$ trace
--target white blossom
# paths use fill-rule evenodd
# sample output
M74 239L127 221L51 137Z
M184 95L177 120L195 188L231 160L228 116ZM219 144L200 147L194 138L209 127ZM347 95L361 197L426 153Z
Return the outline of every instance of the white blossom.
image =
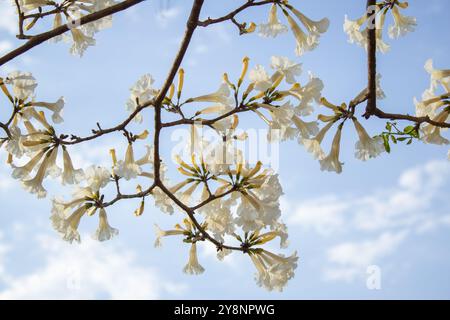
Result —
M92 190L97 191L106 186L111 180L111 175L109 171L105 168L98 166L92 165L85 170L85 177L87 184Z
M74 169L72 161L66 147L63 147L63 166L64 168L62 176L62 183L63 185L70 184L76 184L80 183L83 179L84 177L84 173L82 169Z
M154 82L154 78L149 74L144 74L130 89L130 93L131 91L130 97L126 103L126 109L131 113L135 112L138 106L148 102L156 95L158 91L153 87ZM134 118L134 122L142 123L143 119L141 113L138 113Z
M109 240L118 235L119 233L120 232L116 229L110 226L108 221L106 212L104 208L100 208L99 215L99 224L98 228L93 236L93 239L100 241L104 241Z
M399 10L397 6L392 7L392 12L394 19L394 25L389 26L389 34L390 38L395 39L405 35L410 32L414 31L416 26L417 26L416 18L408 16L402 15Z
M359 138L359 140L354 147L356 148L355 157L360 160L365 161L369 160L370 158L374 158L378 156L385 151L382 138L378 136L374 138L371 138L361 124L355 119L352 119Z
M300 76L301 72L302 72L302 68L301 64L292 61L285 57L277 56L272 56L271 59L271 68L279 72L285 76L286 82L290 84L294 84L296 81L296 77Z
M273 82L263 66L261 65L256 65L249 73L249 80L254 84L254 88L257 90L261 91L265 91L272 87Z
M272 4L269 14L268 22L263 24L259 24L259 35L265 37L275 37L279 35L279 34L286 33L288 30L287 26L284 25L279 21L277 13L277 6L276 4Z
M294 277L294 270L296 270L298 258L296 252L292 255L288 257L285 257L281 255L276 255L261 248L257 253L253 252L249 254L253 263L257 270L256 281L258 285L270 291L275 290L282 292L284 288L289 280Z
M189 254L189 258L188 262L184 268L183 267L183 272L188 273L186 274L196 275L200 274L204 272L204 268L199 264L197 254L197 248L196 243L192 243L191 248Z
M126 151L125 158L122 162L122 160L118 161L118 162L114 169L115 174L127 180L133 179L137 177L142 171L139 165L135 162L134 158L134 154L133 147L131 143L129 143Z
M342 164L339 159L340 147L341 134L342 130L342 126L340 125L337 131L333 140L331 150L328 156L327 156L321 160L320 161L321 170L324 171L333 171L339 174L342 172Z
M20 100L24 101L28 99L32 99L35 93L34 92L37 85L36 80L30 72L24 72L16 71L8 74L6 78L4 83L12 85L12 90L14 97Z

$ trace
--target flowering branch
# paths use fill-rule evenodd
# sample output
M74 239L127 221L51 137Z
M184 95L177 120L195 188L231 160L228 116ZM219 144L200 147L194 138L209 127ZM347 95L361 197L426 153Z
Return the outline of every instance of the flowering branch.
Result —
M0 58L0 66L1 66L26 52L35 47L49 40L59 36L70 30L70 26L66 24L52 30L32 37L23 45L6 54ZM107 8L85 16L80 19L79 24L81 26L98 20L116 13L127 9L140 3L145 0L127 0Z
M329 19L311 20L286 0L246 0L239 7L222 17L198 20L205 0L194 0L179 49L161 87L155 89L153 76L145 74L130 89L130 97L125 105L130 114L120 123L105 130L98 122L92 134L84 137L57 133L55 125L63 121L61 114L66 101L61 97L54 103L37 101L35 94L37 83L31 73L13 72L0 79L0 88L11 104L11 117L0 124L7 137L0 138L0 147L6 151L13 178L21 181L25 189L41 198L48 194L42 182L48 177L61 178L61 184L78 186L71 200L54 199L51 218L53 226L67 242L80 241L79 226L82 217L98 215L100 225L93 236L100 241L109 240L119 232L108 224L106 209L123 200L140 199L140 205L133 213L138 217L144 213L146 201L153 198L155 207L168 214L178 211L188 216L172 230L161 230L157 225L155 246L160 246L162 237L181 236L184 243L190 243L189 260L183 271L197 275L204 271L197 258L197 243L206 241L216 246L219 260L233 251L241 251L250 258L257 270L257 284L269 290L282 290L294 273L298 259L296 252L290 256L273 254L261 246L279 237L281 249L287 247L287 227L281 220L280 198L283 192L276 172L261 162L250 163L237 143L249 141L249 134L238 131L240 118L246 113L268 125L267 139L270 143L295 139L319 161L321 170L341 173L344 165L340 160L342 130L353 124L358 140L355 145L355 158L365 161L390 151L389 141L412 143L415 139L434 144L450 144L441 134L441 128L450 127L450 70L434 70L431 59L424 67L431 76L431 87L424 93L422 101L416 101L416 116L382 112L377 106L377 100L385 98L376 65L376 50L387 52L390 46L383 41L383 28L387 13L391 11L395 24L389 28L389 37L396 38L413 30L416 25L414 18L401 15L399 10L408 8L408 3L399 0L367 1L367 11L357 21L345 20L344 28L351 40L366 48L368 60L368 86L347 103L334 104L321 95L325 84L311 73L307 82L300 84L297 80L302 71L302 65L283 57L271 57L271 74L260 64L250 70L250 58L243 57L240 77L234 81L224 72L218 91L184 99L183 94L185 70L181 67L196 28L230 21L244 34L256 33L267 38L291 31L296 43L295 53L300 56L316 48L322 35L329 29ZM86 49L95 44L94 33L111 26L113 14L131 7L143 1L87 0L67 0L61 1L31 0L24 3L14 0L18 10L19 38L28 40L25 44L0 58L0 66L47 40L58 41L64 37L72 40L71 54L82 56ZM115 149L110 149L112 168L94 165L78 170L70 158L69 148L115 132L122 133L127 146L124 157L119 159ZM189 141L183 141L183 149L174 156L180 182L172 183L166 175L167 167L161 155L161 131L177 126L189 127ZM389 122L382 134L371 136L358 120L359 105L368 102L363 116L413 121L416 125L403 128ZM268 21L257 25L253 22L240 23L236 17L250 8L270 5ZM154 125L138 134L131 132L129 126L132 122L143 123L143 110L154 108ZM23 34L45 17L54 19L53 30L33 36ZM152 138L143 157L135 158L136 145ZM335 130L328 155L321 147L331 129ZM126 190L124 182L142 179L144 187L137 183L135 193ZM211 129L218 141L207 140L202 132L205 127ZM162 117L167 113L175 114L175 120L165 121ZM105 200L107 188L112 189L113 198ZM16 163L24 155L28 160L23 166ZM63 169L56 162L62 152ZM440 85L446 91L442 94L435 94Z

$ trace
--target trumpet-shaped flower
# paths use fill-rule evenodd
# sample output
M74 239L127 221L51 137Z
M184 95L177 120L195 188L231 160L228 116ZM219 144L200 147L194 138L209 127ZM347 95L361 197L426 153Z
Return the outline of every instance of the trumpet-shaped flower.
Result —
M24 101L33 98L35 89L37 86L36 80L30 72L26 72L14 71L16 72L9 73L4 83L12 85L12 89L14 97L18 99Z
M100 166L97 166L93 165L89 167L88 167L85 172L85 177L87 184L92 190L97 191L107 186L106 185L111 181L111 174L107 169Z
M55 103L39 102L33 102L32 106L38 107L42 107L47 109L53 112L52 117L53 122L56 123L61 123L63 122L62 113L65 103L64 97L60 97Z
M249 253L251 259L257 270L256 281L258 285L270 291L275 290L282 292L284 288L289 280L294 277L294 270L296 270L298 258L296 252L292 255L288 257L285 257L281 255L277 255L263 249L258 249L258 251L253 251Z
M340 147L341 136L342 130L342 125L340 125L337 131L333 140L331 150L329 155L320 161L321 170L324 171L328 171L332 172L333 171L339 174L342 172L342 164L339 159Z
M271 88L273 83L270 77L263 66L262 65L258 65L249 72L249 80L253 83L256 90L263 91L263 92Z
M29 180L26 180L22 182L23 187L29 192L33 194L36 194L38 198L45 198L47 194L46 189L42 186L43 181L46 176L47 172L53 158L52 156L58 148L54 148L53 150L46 153L45 157L36 173L35 177Z
M323 160L326 156L322 148L321 149L321 144L324 138L327 133L331 128L333 126L334 122L330 122L325 126L323 127L315 137L311 139L309 138L302 138L298 141L304 145L304 146L309 153L313 154L314 158L318 160Z
M417 26L416 18L408 16L402 15L399 10L397 5L392 8L392 12L394 19L394 25L389 26L389 34L390 38L395 39L405 35L410 32L414 31L416 26Z
M155 224L154 226L156 235L156 239L154 245L154 247L160 247L162 246L162 242L161 241L163 237L169 236L180 235L184 235L186 231L180 228L175 230L166 230L168 231L163 230L157 225Z
M297 63L294 62L285 57L277 56L272 56L271 59L271 68L279 72L285 76L286 82L290 84L294 84L296 81L296 77L300 76L302 72L302 68L301 64Z
M74 169L72 161L66 147L63 147L63 164L64 170L62 176L62 183L63 185L70 184L76 184L80 183L83 179L84 177L84 173L82 169Z
M83 56L85 51L88 47L96 45L96 41L93 37L86 34L81 30L77 28L70 29L73 41L72 45L70 49L70 53L73 55L77 55L81 57Z
M189 258L188 262L184 268L183 267L183 272L188 273L186 274L197 275L202 273L206 270L199 264L197 254L197 248L196 243L192 243L191 248L189 254Z
M209 102L222 104L227 106L228 105L232 104L232 100L230 97L230 91L229 86L226 82L222 82L219 88L216 92L210 94L199 96L194 98L188 99L188 102Z
M277 6L276 4L272 4L269 14L268 22L263 24L259 24L259 35L265 37L273 37L273 38L279 35L280 34L288 32L288 28L279 21L277 13Z
M117 175L127 180L133 179L137 177L142 171L139 165L135 162L134 157L134 153L132 144L130 143L127 148L125 156L125 159L118 162L114 171Z
M374 158L378 156L385 151L382 138L379 136L372 138L370 137L362 125L355 119L352 119L359 138L359 140L354 147L356 148L355 157L360 160L365 161L369 160L370 158Z
M149 74L144 74L130 89L131 94L126 104L126 109L131 113L135 112L136 109L141 105L148 102L156 95L158 91L153 87L154 82L154 78ZM134 122L142 123L143 118L141 113L138 113L134 118Z
M93 239L100 241L104 241L109 240L118 235L119 233L120 232L116 229L110 226L108 221L106 212L104 208L100 208L99 215L99 224L98 228L93 236Z

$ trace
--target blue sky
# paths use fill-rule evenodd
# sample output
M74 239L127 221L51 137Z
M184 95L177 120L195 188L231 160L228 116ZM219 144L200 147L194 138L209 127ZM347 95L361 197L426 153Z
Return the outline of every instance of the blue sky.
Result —
M88 239L96 227L93 221L82 224L83 241L80 245L64 243L52 229L48 219L51 205L49 199L39 201L21 189L20 185L9 177L9 168L0 165L0 298L72 298L253 299L450 298L449 259L450 201L447 196L450 174L447 149L415 142L412 146L396 146L391 154L363 164L353 158L355 138L352 130L343 135L342 159L345 163L343 175L322 173L317 162L296 143L290 142L281 145L280 178L284 188L283 217L290 230L290 251L297 250L300 258L296 276L282 293L269 293L258 287L253 280L254 268L249 259L237 253L222 263L214 258L214 248L201 246L199 258L206 271L203 275L191 277L182 273L188 254L188 248L175 239L165 239L163 248L153 249L153 223L169 227L180 220L180 213L170 217L149 206L143 217L135 218L132 213L138 205L138 201L122 202L108 211L111 224L120 230L120 237L107 243L98 244ZM126 115L125 106L129 88L142 74L152 73L158 85L162 83L183 32L185 18L189 7L186 1L171 1L170 7L162 8L158 1L148 1L114 18L114 27L97 34L97 46L88 49L82 60L69 55L67 43L43 44L0 69L1 74L17 69L32 72L38 80L38 98L53 100L64 94L67 103L60 131L87 134L99 120L105 128L117 123ZM352 19L361 16L365 1L303 0L290 2L310 18L328 17L331 21L330 29L322 38L318 49L299 58L294 55L295 43L291 33L270 41L254 35L239 37L232 24L197 30L183 65L186 71L186 93L194 95L215 90L224 71L237 78L243 56L248 55L254 64L269 65L272 54L286 56L302 63L305 75L309 69L326 84L323 93L331 102L347 102L366 86L365 50L348 43L342 28L345 13ZM380 105L386 111L414 113L413 97L419 97L429 84L429 78L422 65L431 57L439 69L447 67L449 46L448 38L450 2L443 0L426 1L411 1L407 14L417 17L418 27L415 32L391 43L391 53L379 56L379 71L383 76L382 85L387 97ZM124 142L118 134L73 149L74 159L85 166L91 163L108 163L108 150L112 144L122 153ZM13 35L8 13L9 1L0 0L0 54L20 44ZM238 0L223 2L207 0L201 16L219 16L239 4ZM376 264L381 270L381 290L368 290L366 268ZM268 8L262 8L241 16L239 20L260 22L267 19ZM384 128L384 121L373 120L362 124L374 135ZM70 192L50 185L50 196ZM242 122L247 128L255 125L250 117ZM172 146L168 143L162 147L167 156ZM4 163L5 155L0 153L0 162Z

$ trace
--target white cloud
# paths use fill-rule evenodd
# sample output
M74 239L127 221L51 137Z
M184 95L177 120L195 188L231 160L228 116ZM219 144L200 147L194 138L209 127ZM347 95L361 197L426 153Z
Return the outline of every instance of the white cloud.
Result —
M69 245L60 240L45 236L40 236L39 241L42 251L41 255L46 257L45 265L34 270L27 274L17 276L4 273L3 281L6 285L0 293L0 299L92 299L96 298L119 299L157 299L165 292L181 294L186 290L186 286L182 284L171 283L163 279L157 269L146 266L142 266L137 263L135 254L126 249L113 244L98 243L92 240L86 240L80 245Z
M13 6L11 1L7 0L1 0L0 3L0 31L1 29L5 30L14 36L17 32L17 21L15 8Z
M352 281L359 277L364 276L368 267L372 265L378 265L381 259L393 252L404 242L409 232L403 231L396 233L383 233L378 238L361 242L348 242L339 244L330 248L327 253L328 260L334 264L324 269L324 279L336 281L337 280Z
M305 201L297 205L290 205L292 213L288 218L288 222L306 229L312 229L322 234L328 234L340 230L343 225L362 231L375 231L387 228L417 228L423 224L432 222L439 219L441 214L445 214L449 212L432 212L440 209L433 206L438 201L446 201L446 198L442 199L441 189L447 184L450 173L450 163L443 161L433 161L421 166L407 170L401 175L396 186L381 190L369 189L362 195L354 194L350 195L331 195Z
M446 161L432 161L423 165L404 171L400 176L395 186L381 190L369 188L362 194L332 195L308 200L296 205L289 202L286 206L292 214L287 217L288 224L292 227L296 225L305 230L312 230L320 235L332 236L349 236L353 240L330 244L325 257L329 264L324 270L325 280L343 280L350 281L365 275L366 269L369 265L382 263L385 257L395 251L406 238L432 231L439 227L450 227L450 215L448 211L450 200L444 190L448 189L450 173L450 163Z

